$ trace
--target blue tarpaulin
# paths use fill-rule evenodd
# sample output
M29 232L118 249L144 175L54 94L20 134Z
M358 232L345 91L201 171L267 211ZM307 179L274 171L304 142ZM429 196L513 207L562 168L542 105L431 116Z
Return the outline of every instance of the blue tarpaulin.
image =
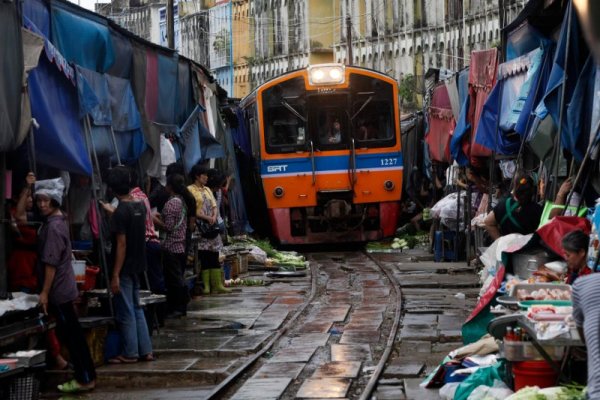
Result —
M141 154L144 149L145 145L141 128L141 120L130 85L128 80L110 76L86 69L77 67L77 76L80 111L80 118L89 113L92 124L92 138L97 154L113 156L118 151L121 162L128 163L136 160ZM113 143L112 137L113 133L115 139Z
M199 129L200 122L199 117L200 113L204 111L198 104L186 121L178 131L178 138L184 146L184 152L181 158L183 159L185 171L190 171L192 167L202 159Z
M177 104L176 97L177 90L178 60L177 55L164 55L159 53L157 58L158 60L158 89L157 106L155 120L156 122L166 124L176 124L175 108Z
M468 156L464 153L462 145L463 138L471 132L471 125L468 121L467 117L470 104L470 97L466 96L462 105L459 118L450 142L450 151L453 159L461 166L465 166L469 164Z
M72 172L90 176L92 169L78 115L77 89L54 64L45 55L40 58L39 66L32 70L29 76L29 90L31 97L32 114L39 124L39 129L34 130L36 158L39 163Z
M568 7L564 16L559 40L554 58L549 80L545 92L543 102L539 104L536 110L536 114L541 120L549 113L557 127L560 125L560 113L562 90L564 84L564 101L561 106L566 107L571 100L578 76L587 58L588 50L583 41L577 16L573 14L573 7L570 1ZM562 125L562 133L565 134L568 130L567 118L563 116ZM563 70L567 59L567 71ZM565 71L568 77L565 86Z
M106 72L113 64L115 59L110 32L105 19L66 3L53 1L51 4L52 34L51 40L67 60L85 68L100 72Z
M476 139L478 143L500 154L516 154L520 148L521 138L515 131L515 126L521 114L525 113L529 114L530 110L523 109L530 94L531 87L535 87L540 76L543 56L543 49L537 49L527 54L499 65L497 83L490 94L483 108Z
M193 97L193 92L191 80L191 73L189 64L183 60L179 60L178 63L177 87L176 98L177 102L175 110L176 114L175 122L179 125L184 124L190 114L194 111L196 104Z
M593 113L594 94L596 74L596 68L592 56L590 55L580 75L573 93L572 98L567 110L567 121L569 128L568 132L563 132L562 137L562 147L570 152L578 162L582 161L588 146L591 127L591 117Z
M234 144L240 148L244 154L251 158L252 154L251 146L248 132L247 132L245 123L244 112L241 108L236 108L235 112L237 117L238 123L236 128L231 130L233 136Z
M114 55L114 63L107 72L110 75L122 78L130 78L133 59L133 47L129 38L121 34L111 27L110 32Z
M212 136L208 130L203 124L199 124L200 130L200 141L202 157L202 160L214 158L221 158L225 156L225 152L223 146L218 142L216 138Z
M23 14L25 22L25 26L29 29L50 40L50 16L49 11L45 3L41 0L24 0L23 5Z

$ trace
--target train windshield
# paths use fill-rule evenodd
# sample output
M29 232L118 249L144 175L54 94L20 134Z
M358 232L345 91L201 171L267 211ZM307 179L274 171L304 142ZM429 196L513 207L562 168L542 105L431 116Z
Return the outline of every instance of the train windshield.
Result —
M391 84L371 77L355 74L351 74L350 79L351 100L350 113L351 122L353 129L353 135L359 147L385 147L395 145L395 133L393 88Z
M269 153L285 153L305 150L306 134L306 124L307 120L306 113L304 81L302 77L298 77L274 86L264 91L263 96L266 148Z

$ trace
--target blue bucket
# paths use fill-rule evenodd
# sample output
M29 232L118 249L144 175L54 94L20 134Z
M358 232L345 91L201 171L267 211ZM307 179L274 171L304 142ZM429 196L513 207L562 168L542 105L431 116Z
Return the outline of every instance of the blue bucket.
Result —
M224 263L223 269L224 271L224 279L226 280L230 280L231 278L231 265L228 263Z

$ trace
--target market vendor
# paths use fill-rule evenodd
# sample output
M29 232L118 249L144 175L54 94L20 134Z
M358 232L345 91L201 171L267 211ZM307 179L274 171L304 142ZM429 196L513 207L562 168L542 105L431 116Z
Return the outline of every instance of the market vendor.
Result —
M567 271L566 284L573 284L578 277L591 274L592 270L586 265L587 258L587 254L589 243L589 236L580 230L569 232L562 240L562 245L564 252L564 256L568 269Z
M524 234L529 234L535 232L539 224L543 209L539 204L535 203L533 199L535 194L536 188L532 178L528 176L524 176L518 179L511 196L499 202L484 220L485 228L492 239L495 240L502 236L514 233Z
M56 319L58 335L64 345L68 348L71 362L74 370L74 379L58 386L59 391L67 393L74 393L88 391L95 387L96 375L93 360L82 329L75 311L73 303L79 296L74 273L71 263L72 253L68 225L60 207L62 203L64 186L61 178L35 182L35 198L40 214L44 217L45 221L39 231L39 263L41 264L43 277L41 281L43 285L39 300L45 314L51 313Z

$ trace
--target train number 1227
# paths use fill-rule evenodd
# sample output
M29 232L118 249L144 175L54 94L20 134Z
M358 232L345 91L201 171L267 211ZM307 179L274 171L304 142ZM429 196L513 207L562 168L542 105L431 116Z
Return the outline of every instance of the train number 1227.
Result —
M398 164L398 159L396 158L384 158L380 160L382 166L394 166Z

